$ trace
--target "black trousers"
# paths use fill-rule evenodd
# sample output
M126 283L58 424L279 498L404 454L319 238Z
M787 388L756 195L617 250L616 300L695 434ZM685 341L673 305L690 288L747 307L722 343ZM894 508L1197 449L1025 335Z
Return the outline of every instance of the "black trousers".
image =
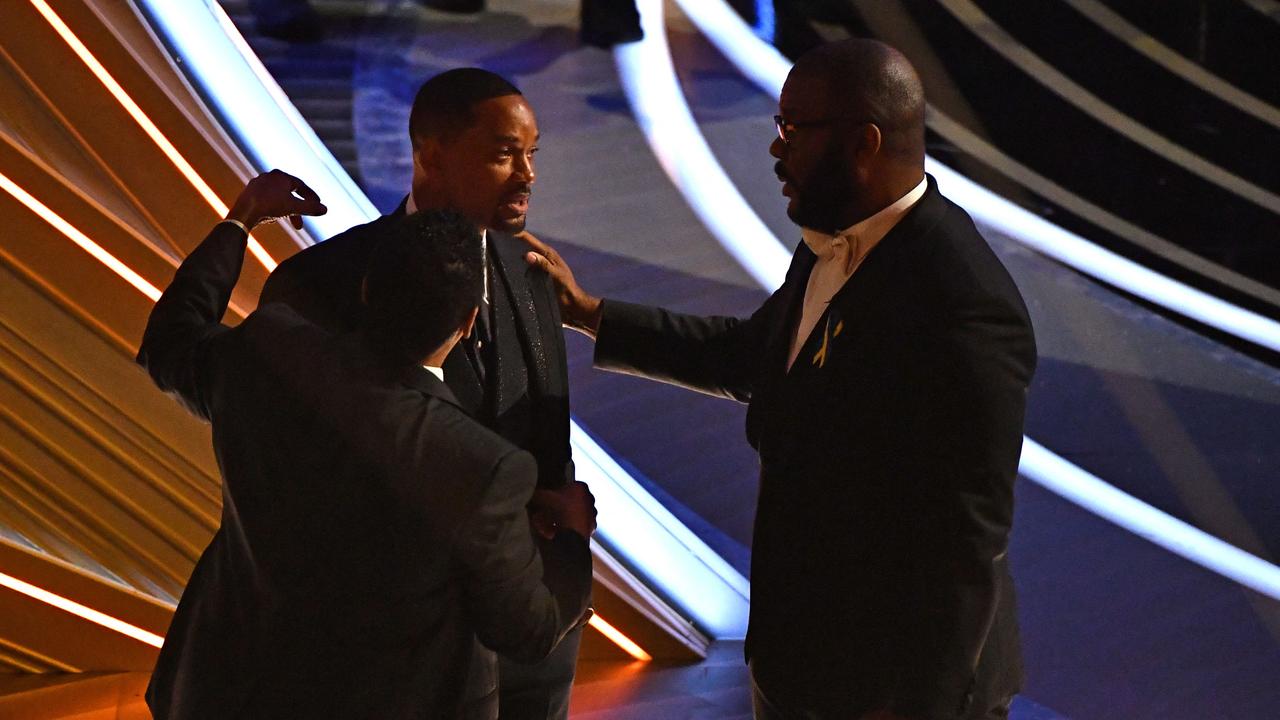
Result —
M570 696L582 632L580 627L570 632L547 658L537 664L520 664L499 656L499 720L567 720Z
M837 720L853 720L842 715L834 715L820 711L807 709L800 705L790 703L787 699L772 695L766 696L756 679L755 674L751 673L753 717L757 720ZM1005 698L993 707L982 710L974 709L973 713L967 716L966 720L1008 720L1012 698Z

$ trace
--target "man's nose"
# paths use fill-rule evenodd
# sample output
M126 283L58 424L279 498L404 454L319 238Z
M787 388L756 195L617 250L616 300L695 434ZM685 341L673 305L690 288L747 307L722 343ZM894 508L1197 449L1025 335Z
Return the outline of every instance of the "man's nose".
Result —
M780 160L782 159L785 148L785 144L781 138L777 136L775 136L769 147L769 151L770 155Z
M533 158L531 154L526 154L516 161L514 169L514 173L519 180L532 185L536 179L536 173Z

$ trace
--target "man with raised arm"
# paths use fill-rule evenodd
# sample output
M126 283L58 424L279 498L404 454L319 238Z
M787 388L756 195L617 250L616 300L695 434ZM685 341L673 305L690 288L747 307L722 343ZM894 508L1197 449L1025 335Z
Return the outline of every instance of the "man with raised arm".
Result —
M287 259L267 278L260 303L283 302L320 326L339 330L353 327L362 312L361 281L371 253L389 224L418 211L443 208L458 211L482 229L485 286L474 333L462 339L444 360L445 382L469 415L537 459L539 488L555 488L575 479L569 440L568 370L560 315L548 276L523 262L524 244L513 235L524 229L536 175L533 161L540 135L533 110L518 89L504 78L477 67L448 70L424 82L414 99L408 126L413 155L413 176L406 200L390 214L337 235ZM544 661L530 664L501 656L499 688L502 720L566 720L581 634L577 629ZM538 542L545 542L552 524L536 505L532 518L539 531Z
M174 616L146 697L155 718L497 718L496 652L530 662L544 658L584 619L592 581L588 536L595 528L593 500L581 482L540 493L558 531L536 548L525 507L535 492L537 469L534 458L468 418L442 378L445 357L472 328L483 289L480 236L470 221L450 211L424 213L386 224L362 277L365 310L350 331L336 335L311 323L283 304L264 305L233 329L219 323L241 270L249 230L264 219L325 212L316 195L296 178L275 170L250 182L229 214L185 260L150 316L138 358L161 389L176 394L189 409L210 423L223 483L222 525L198 562Z

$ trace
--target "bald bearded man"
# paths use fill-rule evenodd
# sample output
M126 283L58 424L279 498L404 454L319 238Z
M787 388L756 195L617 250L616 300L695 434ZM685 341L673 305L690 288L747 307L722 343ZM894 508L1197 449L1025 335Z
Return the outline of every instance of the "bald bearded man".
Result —
M752 604L747 646L756 718L1004 718L1022 680L1013 591L1006 559L1026 395L1037 357L1032 330L1019 290L963 210L940 195L935 180L924 173L924 94L915 70L899 52L873 40L851 40L819 47L800 58L784 83L771 151L789 210L803 236L782 286L749 318L697 317L590 296L555 251L533 239L528 261L546 268L556 282L565 322L596 338L595 365L749 403L746 435L761 457L761 476L752 555Z

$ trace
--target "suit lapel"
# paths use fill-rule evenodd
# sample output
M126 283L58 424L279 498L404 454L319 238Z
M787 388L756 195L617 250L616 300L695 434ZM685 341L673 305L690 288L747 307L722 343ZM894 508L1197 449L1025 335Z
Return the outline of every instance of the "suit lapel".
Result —
M443 367L447 385L457 399L457 404L473 418L481 418L484 402L484 389L462 343L460 341L446 358Z
M787 374L786 362L795 327L799 323L806 289L809 276L816 261L816 257L808 247L802 243L797 247L796 256L783 289L789 295L783 299L785 309L771 328L767 345L767 366L766 377L776 381Z
M424 368L416 367L408 372L403 381L404 385L428 396L433 397L465 410L462 405L446 383L437 378L434 374ZM448 372L446 368L444 376L449 377ZM467 358L463 357L464 364Z
M841 326L842 345L856 342L869 323L883 321L893 316L894 308L885 306L896 284L910 283L911 257L923 251L930 229L940 221L945 205L933 179L929 177L929 184L924 196L881 240L868 254L860 266L833 297L826 312L816 325L813 335L807 340L793 367L792 372L807 372L824 341L831 342L837 326ZM796 294L800 297L794 304L797 309L803 304L803 283ZM788 331L798 322L798 311L788 321Z
M555 384L547 368L564 366L563 358L551 357L563 353L562 344L548 341L559 328L549 326L559 318L558 308L542 287L546 283L537 283L530 275L534 272L542 272L525 263L524 257L527 247L523 242L505 233L490 231L488 235L492 251L494 281L503 283L514 315L514 323L520 345L525 351L525 358L528 369L530 395L534 398L545 397Z

